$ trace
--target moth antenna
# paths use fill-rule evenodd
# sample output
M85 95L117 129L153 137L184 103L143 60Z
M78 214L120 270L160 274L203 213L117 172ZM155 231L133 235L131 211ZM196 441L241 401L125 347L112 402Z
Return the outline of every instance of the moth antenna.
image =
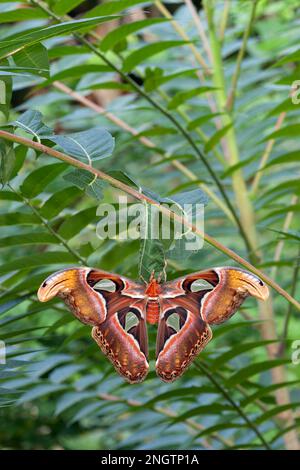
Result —
M166 269L167 265L167 261L165 258L164 265L162 272L160 274L160 278L159 282L161 282L162 278L162 276L165 283L167 278Z

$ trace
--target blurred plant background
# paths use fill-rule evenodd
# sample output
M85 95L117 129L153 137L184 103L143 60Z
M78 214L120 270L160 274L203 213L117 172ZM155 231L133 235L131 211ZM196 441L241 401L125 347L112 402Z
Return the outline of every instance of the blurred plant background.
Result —
M79 131L83 152L75 157L82 159L96 139L95 166L131 186L147 187L157 198L175 195L207 200L204 231L269 275L294 298L299 298L298 280L300 227L299 222L299 144L300 124L296 80L300 79L300 14L298 0L223 0L151 2L136 0L93 1L61 0L17 2L0 1L0 112L2 129L72 154L71 139L60 140L53 134L70 136ZM82 263L138 279L139 261L139 241L98 240L96 233L98 203L114 200L119 191L38 151L2 137L0 144L2 188L0 192L0 340L6 343L6 362L0 368L0 446L6 449L299 449L300 367L293 341L300 339L299 310L272 289L270 301L258 304L250 298L229 322L213 329L214 338L181 379L169 385L160 381L154 373L155 327L149 326L151 372L143 384L129 385L120 378L90 337L90 328L79 323L58 299L48 304L39 304L35 292L44 278L57 269ZM179 250L168 261L168 279L209 267L237 264L231 258L206 242L203 249L189 257Z

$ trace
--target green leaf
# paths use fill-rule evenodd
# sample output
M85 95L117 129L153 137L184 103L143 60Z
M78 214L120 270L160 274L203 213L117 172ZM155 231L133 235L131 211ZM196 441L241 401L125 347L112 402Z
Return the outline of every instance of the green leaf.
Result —
M150 92L156 90L160 86L170 81L175 80L178 78L183 78L187 76L194 75L200 69L194 68L185 70L181 70L172 74L164 75L164 70L158 67L150 68L152 67L147 67L145 73L145 80L144 85L145 91Z
M74 9L79 5L82 3L84 3L84 0L58 0L55 3L54 7L53 5L53 11L58 15L64 15Z
M90 223L94 221L96 217L96 207L92 207L78 212L77 214L67 217L63 223L60 227L58 233L64 238L68 240L74 237Z
M13 143L8 142L6 141L0 140L0 182L3 186L4 185L9 181L13 173L13 172L15 165L15 154L13 146Z
M192 154L178 154L167 158L163 158L160 160L154 163L152 163L152 167L154 167L162 165L169 165L172 161L176 160L180 161L195 160L195 156ZM181 190L192 186L196 186L200 184L200 183L207 182L204 180L196 180L190 181L181 185L179 185L173 190L168 193L171 194L177 192L177 188Z
M73 184L82 190L84 190L87 195L99 201L103 199L103 193L102 191L103 187L103 183L96 176L89 172L85 170L79 169L75 169L77 170L72 171L64 176L65 180Z
M23 200L18 196L18 195L11 191L0 190L0 200L17 201L19 202Z
M46 18L49 16L44 11L39 8L32 8L30 5L25 8L20 8L11 9L7 11L0 13L0 23L11 23L21 21L26 21Z
M36 254L33 254L18 258L11 262L3 263L0 267L0 273L2 274L15 271L19 269L29 269L27 268L42 266L50 264L62 264L60 265L76 263L77 261L74 256L69 253L63 252L51 252L53 251Z
M95 83L95 84L82 87L80 85L79 89L81 90L90 89L88 90L107 89L115 89L119 90L130 91L132 87L130 84L123 83L114 81L100 81L99 83Z
M279 216L282 214L284 214L290 212L299 212L300 210L300 204L295 204L291 205L287 205L278 209L271 211L266 214L262 217L261 216L260 220L263 221L267 220L273 217Z
M52 382L57 383L61 383L67 380L71 377L76 373L84 369L86 367L82 364L67 364L69 365L64 365L60 367L55 368L55 370L51 373L49 377L51 381Z
M61 211L69 206L81 193L74 187L68 187L63 189L52 194L48 200L43 205L40 210L40 215L50 220L59 215Z
M151 399L144 403L143 402L143 407L148 408L154 406L159 402L172 400L176 398L186 397L189 396L193 397L197 396L201 394L208 393L216 394L217 393L214 388L208 385L202 386L194 386L179 388L172 390L156 395Z
M121 12L121 11L129 8L133 6L137 5L141 3L144 3L143 0L116 0L109 2L105 2L100 5L97 6L87 12L84 16L85 18L89 18L95 16L102 16L110 15Z
M188 129L191 130L195 129L195 128L199 127L204 124L216 117L221 115L224 113L215 112L213 113L211 113L205 114L195 119L188 124Z
M12 67L0 66L0 76L11 76L11 77L15 76L20 77L24 76L25 77L29 77L33 75L40 75L37 69L36 68L28 67L30 68L24 67L16 67L18 66Z
M159 126L155 124L148 129L146 129L138 133L137 136L138 137L144 136L149 137L155 136L172 135L176 135L177 133L176 129L172 127L160 126Z
M76 404L83 401L84 400L93 398L94 394L94 392L85 391L83 392L75 391L77 392L70 392L63 395L58 401L56 406L55 413L56 416L60 414L67 409Z
M53 369L57 366L63 364L68 363L72 360L72 356L68 354L53 354L55 355L50 355L44 359L40 361L35 363L31 366L30 371L31 375L35 378L38 378L44 375Z
M86 417L92 414L94 415L95 411L100 410L102 407L102 403L96 402L91 402L93 403L89 403L86 405L81 407L79 411L72 417L71 423L74 423L81 420Z
M153 207L145 206L145 217L142 222L140 247L139 264L139 274L142 279L148 281L152 273L154 272L156 276L161 276L165 277L165 271L166 263L164 249L162 241L159 238L159 232L157 235L153 235L159 227L159 210Z
M26 299L24 298L16 298L14 299L7 301L9 302L4 302L6 303L0 305L0 315L4 313L5 313L13 308L17 305L21 303Z
M210 365L210 370L217 370L229 361L240 355L252 350L256 348L264 348L266 345L274 343L279 340L270 340L266 341L260 340L260 341L241 343L243 344L238 344L216 358Z
M232 126L232 124L230 124L217 131L213 135L206 143L204 147L205 152L208 152L212 150L221 140L226 134Z
M295 105L292 101L291 97L289 97L273 108L269 112L267 115L267 117L269 117L277 115L283 112L294 111L295 109Z
M14 235L7 237L0 238L0 247L15 246L21 245L40 244L45 244L58 243L57 239L52 235L46 232L31 232L29 233L24 233L20 235Z
M0 214L0 226L10 225L29 224L29 225L34 224L40 223L40 221L35 214L28 213L22 212L10 212L12 213Z
M48 55L50 59L58 58L67 56L72 55L76 55L85 54L90 51L89 50L87 46L81 45L67 45L59 44L58 46L54 46L49 49L48 51Z
M200 189L195 189L193 190L176 193L164 199L166 202L169 200L173 201L178 204L184 209L185 204L186 205L190 205L201 204L205 205L208 203L209 199L205 192Z
M294 381L290 381L272 384L268 386L264 386L260 389L250 395L249 395L241 401L241 406L244 407L250 404L258 399L262 399L263 397L270 396L269 394L270 394L276 390L287 387L288 388L294 385L298 385L300 381L300 380L296 380Z
M123 63L123 72L131 72L135 67L143 62L147 59L155 55L172 48L183 46L189 44L189 41L162 41L160 42L152 43L142 47L129 54L125 59Z
M232 406L214 402L214 403L208 405L204 405L198 406L180 415L173 420L174 423L185 421L187 419L192 418L197 416L212 415L218 415L223 412L226 411L231 411L233 410Z
M100 17L87 19L75 20L70 21L45 27L39 28L28 33L9 40L2 40L0 47L0 59L13 54L26 47L28 47L39 42L50 38L75 32L86 28L95 26L101 23L117 18L114 16L107 16L105 17Z
M242 383L242 382L259 373L271 370L271 369L290 362L290 359L276 359L272 360L266 360L262 362L258 362L249 365L240 370L229 377L226 381L227 386L233 387L234 386Z
M24 130L32 135L39 141L41 135L50 134L54 131L45 125L42 120L42 115L39 111L33 110L28 110L20 116L16 120L11 123L13 126L18 127Z
M291 239L295 240L300 241L300 232L298 231L293 230L283 231L272 229L272 231L283 235L282 239Z
M32 386L27 392L26 391L18 401L19 405L20 404L35 400L42 397L51 395L53 393L66 389L66 386L57 384L38 384L40 385Z
M151 18L129 23L127 23L120 26L111 31L102 39L100 47L103 51L107 51L114 48L118 43L128 37L129 35L141 30L150 26L164 22L169 21L168 19L164 18Z
M35 73L40 76L47 78L49 77L49 66L48 53L46 47L39 43L32 46L28 47L21 51L16 53L13 57L14 61L17 66L26 70L31 70L31 73Z
M273 139L284 138L298 138L300 134L300 124L291 124L275 131L265 137L261 142Z
M206 436L210 436L219 432L220 431L234 429L241 429L246 428L246 424L236 423L231 421L227 421L229 422L222 423L207 427L196 436L198 438L204 437Z
M169 109L175 109L186 102L186 101L190 99L198 96L202 94L216 89L214 87L206 86L202 86L189 90L181 91L177 92L173 98L169 101L168 106Z
M299 49L294 52L285 56L278 61L273 65L273 67L277 67L287 63L296 62L298 62L300 59L300 49Z
M291 402L293 403L288 403L284 405L278 406L275 407L270 410L269 410L262 414L255 420L255 424L258 425L275 416L279 415L285 411L297 408L299 408L300 404L300 402Z
M52 83L57 80L65 80L69 78L72 79L80 78L88 73L98 73L96 72L102 73L111 72L112 70L110 66L99 64L83 64L85 65L80 65L65 69L51 75L51 77L45 82L41 85L44 87Z
M45 165L33 171L26 177L21 186L21 191L24 196L28 198L32 198L43 192L48 185L59 175L66 170L67 166L65 163L53 163L55 164Z
M66 135L55 135L43 136L57 144L66 153L91 166L96 162L111 155L114 148L114 139L109 132L104 129L99 127L95 127L88 130Z
M263 168L261 169L263 170L266 168L281 164L298 162L300 159L300 151L293 151L288 153L287 153L274 158Z
M133 178L125 172L120 170L110 170L112 171L108 171L108 174L119 181L129 186L139 190L140 191L142 190L141 186L136 182L134 178Z
M23 165L27 154L28 148L22 145L18 145L18 146L14 148L15 158L15 164L11 175L11 179L15 178L17 176Z

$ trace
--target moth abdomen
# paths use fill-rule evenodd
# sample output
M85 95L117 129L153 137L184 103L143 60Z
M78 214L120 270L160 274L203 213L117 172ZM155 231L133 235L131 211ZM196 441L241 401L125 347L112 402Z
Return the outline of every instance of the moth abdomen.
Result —
M160 305L159 304L158 299L148 299L146 310L146 319L149 324L157 324L159 320L160 309Z

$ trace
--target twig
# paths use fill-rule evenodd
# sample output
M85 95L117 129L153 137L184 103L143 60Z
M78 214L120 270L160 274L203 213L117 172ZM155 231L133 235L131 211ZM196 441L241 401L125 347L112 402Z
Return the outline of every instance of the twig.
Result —
M199 362L198 363L194 363L195 367L199 370L204 373L224 397L233 407L241 417L252 430L260 440L266 449L271 450L270 446L266 441L263 436L255 425L248 417L244 412L240 406L232 399L229 393L225 388L220 385L218 381L214 378L213 374L210 373L204 365Z
M85 265L86 263L85 259L81 257L79 253L75 250L69 246L68 242L59 234L53 229L47 220L43 217L41 215L34 205L33 205L29 199L25 197L22 193L13 188L9 183L8 186L11 190L13 192L18 195L21 199L30 209L36 216L49 232L57 239L59 243L63 245L66 249L80 264Z
M170 20L174 28L177 32L184 40L189 41L190 41L190 39L184 30L174 18L168 10L163 4L160 0L155 0L154 3L155 5L164 16ZM203 67L204 71L207 75L211 75L211 72L203 57L193 43L192 42L189 46L199 64Z
M209 42L208 40L203 26L199 15L192 1L190 0L184 0L186 4L186 5L190 12L198 32L203 44L203 47L211 63L213 62L213 60Z
M104 116L119 127L134 136L138 136L139 132L124 121L111 112L108 111L104 108L78 93L59 81L53 82L53 86L63 92L72 97L73 99L87 107ZM227 216L235 224L235 220L227 207L219 197L204 183L198 183L197 186L203 190ZM194 182L197 178L192 171L185 167L180 161L172 160L171 164L176 168L190 180ZM140 135L137 138L142 144L151 149L155 149L156 144L148 138Z

